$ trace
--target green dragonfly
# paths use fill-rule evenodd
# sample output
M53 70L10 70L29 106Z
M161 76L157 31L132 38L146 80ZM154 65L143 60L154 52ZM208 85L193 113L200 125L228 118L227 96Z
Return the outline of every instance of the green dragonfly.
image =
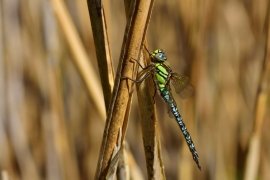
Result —
M138 63L138 64L144 71L144 76L139 80L135 80L128 77L122 77L122 79L128 79L134 82L139 83L146 79L151 73L155 84L161 97L162 97L166 104L168 112L170 116L175 118L185 138L187 144L192 154L193 158L197 165L200 170L201 170L199 163L199 157L194 144L189 133L177 108L177 106L171 92L170 83L174 86L177 94L183 99L189 98L194 94L194 90L193 86L189 82L189 77L185 76L180 76L176 73L174 73L170 67L166 62L167 58L162 49L157 49L151 53L146 49L150 56L151 60L151 64L145 67L144 67L135 59L131 59L133 60ZM156 95L156 90L155 93Z

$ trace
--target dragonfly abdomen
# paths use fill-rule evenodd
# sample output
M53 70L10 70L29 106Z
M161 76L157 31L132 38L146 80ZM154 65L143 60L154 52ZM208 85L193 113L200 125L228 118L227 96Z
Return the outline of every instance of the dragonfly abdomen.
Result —
M201 170L201 168L199 164L199 157L197 152L195 148L195 146L187 129L179 112L175 102L172 96L169 91L165 88L159 88L160 93L165 102L170 106L171 111L175 118L185 138L187 144L189 148L191 153L192 153L193 158L197 165L200 170Z

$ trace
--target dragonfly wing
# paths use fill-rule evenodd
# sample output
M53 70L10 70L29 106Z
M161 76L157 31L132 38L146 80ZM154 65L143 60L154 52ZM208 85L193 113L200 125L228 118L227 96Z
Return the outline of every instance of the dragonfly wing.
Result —
M185 76L180 76L175 73L173 75L172 73L171 79L171 83L175 88L176 92L182 99L186 99L191 97L192 95L193 97L194 91L194 87L190 84L189 83L189 77Z
M192 97L194 93L194 87L190 84L188 84L179 94L179 95L182 99L186 99Z

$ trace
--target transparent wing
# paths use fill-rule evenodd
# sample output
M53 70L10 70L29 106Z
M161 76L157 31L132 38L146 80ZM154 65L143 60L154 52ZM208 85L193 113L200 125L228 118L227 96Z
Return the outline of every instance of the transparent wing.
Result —
M179 76L178 74L174 73L173 73L171 77L171 83L175 88L176 93L183 99L186 99L191 97L192 95L193 97L194 91L194 87L190 84L189 83L189 77L185 76Z

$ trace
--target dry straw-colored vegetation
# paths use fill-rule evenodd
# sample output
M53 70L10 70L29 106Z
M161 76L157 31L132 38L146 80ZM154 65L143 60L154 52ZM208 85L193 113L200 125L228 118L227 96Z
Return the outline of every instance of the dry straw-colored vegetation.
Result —
M193 179L211 179L216 180L239 179L252 180L259 179L266 180L270 179L270 100L269 96L270 92L270 2L266 0L250 1L192 0L166 1L158 0L114 1L104 0L102 6L98 0L0 0L0 180L42 180L113 179L115 174L118 180L129 179ZM162 100L158 97L153 101L154 86L150 77L140 84L135 84L130 81L120 80L121 77L136 77L138 66L129 59L136 58L144 64L149 64L148 54L144 50L142 44L146 45L150 51L159 48L163 49L173 70L179 74L188 75L195 88L195 95L188 100L182 100L175 95L179 110L195 143L200 159L202 171L198 170L176 122L168 116Z

